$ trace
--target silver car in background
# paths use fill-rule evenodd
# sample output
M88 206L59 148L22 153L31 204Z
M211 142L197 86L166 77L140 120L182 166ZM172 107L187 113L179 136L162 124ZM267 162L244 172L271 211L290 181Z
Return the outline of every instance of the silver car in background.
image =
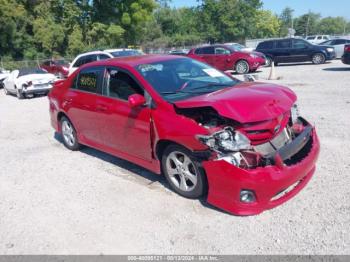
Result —
M336 39L330 40L320 43L319 45L324 45L331 46L335 49L336 57L336 58L340 58L343 56L344 52L344 48L346 44L350 44L350 39L340 38Z

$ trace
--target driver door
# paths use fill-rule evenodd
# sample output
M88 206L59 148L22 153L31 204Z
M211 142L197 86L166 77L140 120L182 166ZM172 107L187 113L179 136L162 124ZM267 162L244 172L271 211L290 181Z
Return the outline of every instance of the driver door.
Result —
M113 67L106 68L103 90L103 98L99 99L97 106L100 108L100 116L105 124L103 129L100 130L103 141L105 147L115 151L120 151L126 154L148 161L152 161L151 148L150 130L151 122L151 111L150 107L146 105L135 108L130 108L128 101L128 97L133 94L139 94L147 96L147 94L138 82L132 77L130 73L121 69Z

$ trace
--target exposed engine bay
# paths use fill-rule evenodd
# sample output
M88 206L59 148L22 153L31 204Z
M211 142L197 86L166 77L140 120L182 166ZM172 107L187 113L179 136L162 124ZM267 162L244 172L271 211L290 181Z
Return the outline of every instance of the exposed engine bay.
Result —
M271 165L275 165L275 157L280 150L290 144L304 131L305 127L310 125L306 121L299 117L299 113L296 105L293 105L289 113L279 116L275 122L271 121L266 121L266 125L260 122L255 125L256 123L242 124L230 119L221 116L213 109L209 107L201 108L177 109L177 112L196 121L199 125L208 130L211 135L197 135L196 138L202 143L208 146L211 151L215 153L215 159L226 161L240 168L249 169ZM298 152L294 152L291 148L289 151L293 151L294 155L286 154L288 158L283 160L283 165L291 165L303 159L307 154L312 145L310 134L307 134L307 140L299 141L299 145ZM262 134L271 136L267 141L255 139Z

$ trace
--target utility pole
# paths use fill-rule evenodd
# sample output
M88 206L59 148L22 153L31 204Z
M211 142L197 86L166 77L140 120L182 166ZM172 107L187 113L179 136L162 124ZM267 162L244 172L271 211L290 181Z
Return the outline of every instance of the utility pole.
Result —
M309 11L307 20L306 31L306 36L308 36L309 30L310 15L310 9Z

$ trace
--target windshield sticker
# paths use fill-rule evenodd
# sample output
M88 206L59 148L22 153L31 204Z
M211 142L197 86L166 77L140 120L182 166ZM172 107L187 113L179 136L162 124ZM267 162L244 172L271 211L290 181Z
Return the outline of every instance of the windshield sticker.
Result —
M225 75L223 74L219 71L215 69L211 68L207 69L203 69L203 71L207 74L212 77L222 77Z

